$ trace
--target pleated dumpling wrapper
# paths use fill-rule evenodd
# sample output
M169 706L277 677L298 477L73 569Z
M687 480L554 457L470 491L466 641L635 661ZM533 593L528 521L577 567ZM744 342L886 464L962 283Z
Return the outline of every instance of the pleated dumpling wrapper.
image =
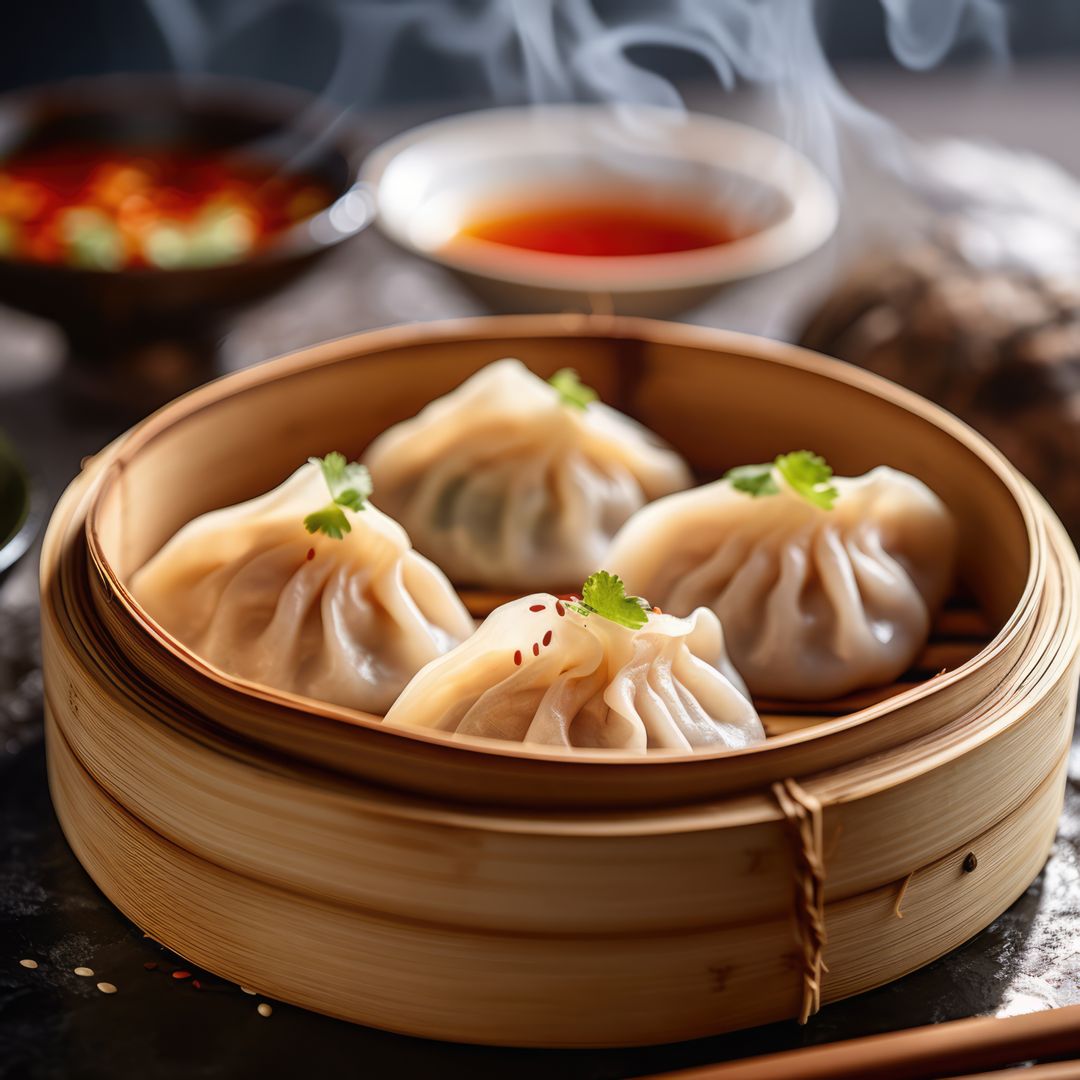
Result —
M410 682L383 721L390 727L428 729L532 745L642 750L658 747L678 750L742 748L765 740L762 724L725 652L721 624L713 612L703 608L684 618L651 612L635 597L626 597L618 579L600 571L586 582L581 601L564 601L549 593L536 593L498 607L467 642L429 664Z
M186 525L132 577L131 592L154 620L208 663L234 676L330 703L382 714L417 670L466 639L476 626L443 572L412 548L404 528L366 501L366 472L335 454L306 464L278 487L254 500L205 514Z
M417 416L391 427L373 442L362 458L371 471L381 505L407 528L418 550L437 562L456 583L512 591L544 587L558 591L575 587L600 564L612 537L633 512L650 500L687 487L693 481L686 463L647 429L603 403L569 371L561 371L548 383L515 359L505 359L486 366L452 392L426 406Z
M837 477L819 456L800 450L764 465L735 468L723 480L660 500L637 513L618 534L605 562L631 587L677 615L704 605L720 615L732 659L755 696L819 701L895 680L913 663L927 641L934 615L952 586L957 543L953 519L943 502L919 479L884 466L857 477Z

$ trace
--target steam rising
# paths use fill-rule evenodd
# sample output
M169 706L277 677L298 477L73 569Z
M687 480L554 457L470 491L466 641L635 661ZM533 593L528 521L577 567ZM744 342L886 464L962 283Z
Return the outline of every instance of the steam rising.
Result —
M1004 10L998 0L880 0L887 14L886 31L892 52L903 64L912 69L923 70L936 66L943 60L955 42L969 36L981 39L993 56L1001 61L1007 57L1007 23Z
M841 86L825 57L815 19L830 8L807 0L320 0L307 6L337 21L340 45L321 95L344 109L378 106L388 68L408 41L417 39L461 65L482 73L493 104L586 101L685 107L679 86L643 62L642 54L656 48L689 52L702 59L725 91L751 89L767 99L775 119L774 130L817 162L837 185L841 182L846 151L873 155L876 164L895 174L910 168L902 141L882 120L860 107ZM996 59L1006 58L1006 14L1001 0L880 0L887 38L896 58L908 68L923 70L937 65L958 42L973 42ZM146 0L179 70L207 70L224 48L242 48L245 34L293 5L281 0L235 0L203 6L192 0Z

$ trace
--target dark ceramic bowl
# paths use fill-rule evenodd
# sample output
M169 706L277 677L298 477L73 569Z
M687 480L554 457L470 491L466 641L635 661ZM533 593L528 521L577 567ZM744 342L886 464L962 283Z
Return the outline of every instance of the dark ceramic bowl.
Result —
M213 77L122 75L68 81L0 97L0 159L16 152L72 142L105 144L134 150L156 147L243 153L299 170L327 185L336 197L329 207L287 229L265 247L241 261L202 268L97 270L0 258L0 302L56 322L69 339L72 360L90 377L96 372L115 392L131 392L124 382L138 375L140 356L152 377L155 365L165 371L176 369L176 356L203 367L226 316L286 285L334 246L365 229L373 215L373 201L356 177L366 146L351 124L307 93L273 84ZM184 386L162 386L161 393L170 394Z

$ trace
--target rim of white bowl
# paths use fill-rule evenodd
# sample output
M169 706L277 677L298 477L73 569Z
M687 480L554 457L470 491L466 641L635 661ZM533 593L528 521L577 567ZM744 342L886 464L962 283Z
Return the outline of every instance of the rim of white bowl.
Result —
M373 191L378 209L375 222L381 231L405 249L455 270L511 284L563 291L624 294L703 287L743 279L792 264L820 247L835 231L839 209L837 195L825 176L807 157L783 140L743 123L700 113L648 106L569 104L490 108L430 121L393 137L373 150L361 165L360 178ZM416 243L409 233L408 222L387 211L380 189L389 167L406 152L441 137L488 136L494 160L537 155L523 139L515 140L522 149L509 149L492 136L536 119L571 130L623 114L688 126L696 136L694 152L680 155L664 150L666 155L717 167L767 188L785 200L788 211L775 222L724 244L674 253L622 256L567 255L520 249L481 240L474 243L430 247ZM717 152L723 145L740 147L744 158L771 161L773 175L764 177L744 162Z

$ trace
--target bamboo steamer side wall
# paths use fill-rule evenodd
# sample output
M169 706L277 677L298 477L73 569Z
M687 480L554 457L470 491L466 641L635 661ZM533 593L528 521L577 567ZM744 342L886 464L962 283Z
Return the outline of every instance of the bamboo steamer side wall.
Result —
M742 926L623 936L506 935L389 918L254 883L195 857L153 833L97 787L49 723L50 781L62 826L75 852L110 899L158 940L195 963L274 997L339 1017L425 1037L505 1045L566 1046L635 1045L692 1038L788 1017L797 1012L801 993L799 949L787 920L761 920ZM905 973L954 948L992 920L1022 893L1043 862L1054 836L1065 773L1065 759L1021 808L973 842L982 850L979 878L966 880L960 868L966 843L921 873L900 920L895 913L897 889L891 886L828 906L825 916L832 935L825 999L858 993Z
M392 915L519 931L628 932L747 922L784 915L790 906L791 861L784 818L768 793L665 811L546 814L459 808L305 774L238 757L234 744L166 715L157 715L121 691L97 697L63 678L51 633L46 643L50 674L49 707L72 752L101 788L161 836L203 859L251 878ZM875 777L872 761L803 780L803 786L825 805L826 898L832 900L878 888L942 857L965 838L982 833L1023 804L1058 766L1070 740L1075 668L1058 668L1049 649L1031 655L1018 680L1031 689L1020 699L1014 690L996 707L958 720L938 738L918 740L891 754L891 770ZM52 692L68 684L67 696Z

